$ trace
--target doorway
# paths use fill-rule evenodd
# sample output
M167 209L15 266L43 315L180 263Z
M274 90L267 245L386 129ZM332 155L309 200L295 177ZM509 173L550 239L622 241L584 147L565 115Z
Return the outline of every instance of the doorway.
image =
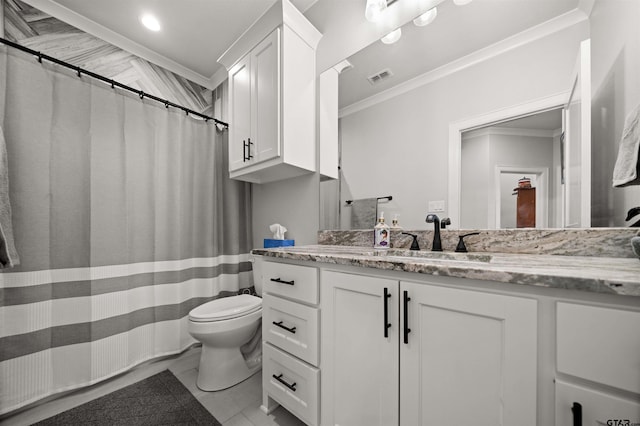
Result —
M548 183L549 168L518 168L497 166L495 172L496 195L496 229L507 229L528 227L541 228L548 227L549 206ZM532 193L533 201L530 207L521 201ZM530 186L523 188L518 188L524 180L528 180ZM527 221L526 217L531 217L533 222Z
M461 133L460 181L460 226L464 228L493 229L524 227L542 228L559 226L562 215L561 191L563 114L561 106L527 115L493 122ZM534 196L531 215L536 221L519 222L517 203L526 194ZM518 180L524 177L531 178L532 188L517 192Z

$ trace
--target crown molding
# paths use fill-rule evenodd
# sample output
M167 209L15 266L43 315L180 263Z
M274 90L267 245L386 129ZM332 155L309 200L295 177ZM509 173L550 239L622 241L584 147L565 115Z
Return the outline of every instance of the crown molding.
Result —
M99 24L80 15L52 0L22 0L26 3L66 23L150 62L166 69L204 87L212 90L212 79L195 72L162 55L135 42Z
M577 8L486 47L418 76L357 102L347 106L339 110L339 118L342 118L420 87L507 52L588 20L588 16L581 10Z
M512 127L492 126L490 127L482 128L465 132L462 134L462 140L465 140L483 136L497 135L512 136L530 137L549 138L553 138L557 130L535 129Z

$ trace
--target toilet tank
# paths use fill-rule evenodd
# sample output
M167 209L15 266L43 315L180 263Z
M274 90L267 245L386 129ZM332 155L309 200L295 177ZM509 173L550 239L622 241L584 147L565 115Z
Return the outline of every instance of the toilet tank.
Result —
M250 260L252 264L253 274L253 280L256 293L258 296L262 296L262 268L263 260L262 256L250 255Z

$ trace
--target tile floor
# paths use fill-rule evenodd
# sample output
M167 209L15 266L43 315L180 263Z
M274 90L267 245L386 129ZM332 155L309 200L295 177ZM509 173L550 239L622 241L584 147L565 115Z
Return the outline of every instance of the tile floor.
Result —
M260 410L262 399L262 377L259 372L247 380L229 389L216 392L203 392L196 387L197 370L200 356L200 347L194 347L175 357L145 364L123 375L99 384L41 404L7 418L0 420L2 426L29 425L141 380L168 368L190 391L206 409L210 411L224 426L303 426L304 424L281 406L268 416Z

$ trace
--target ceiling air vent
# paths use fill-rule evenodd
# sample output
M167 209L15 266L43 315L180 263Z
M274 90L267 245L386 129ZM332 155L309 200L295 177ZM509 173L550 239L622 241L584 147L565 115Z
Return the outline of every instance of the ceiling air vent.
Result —
M377 84L388 78L392 76L393 74L390 69L385 69L373 75L372 75L367 78L369 82L373 85Z

